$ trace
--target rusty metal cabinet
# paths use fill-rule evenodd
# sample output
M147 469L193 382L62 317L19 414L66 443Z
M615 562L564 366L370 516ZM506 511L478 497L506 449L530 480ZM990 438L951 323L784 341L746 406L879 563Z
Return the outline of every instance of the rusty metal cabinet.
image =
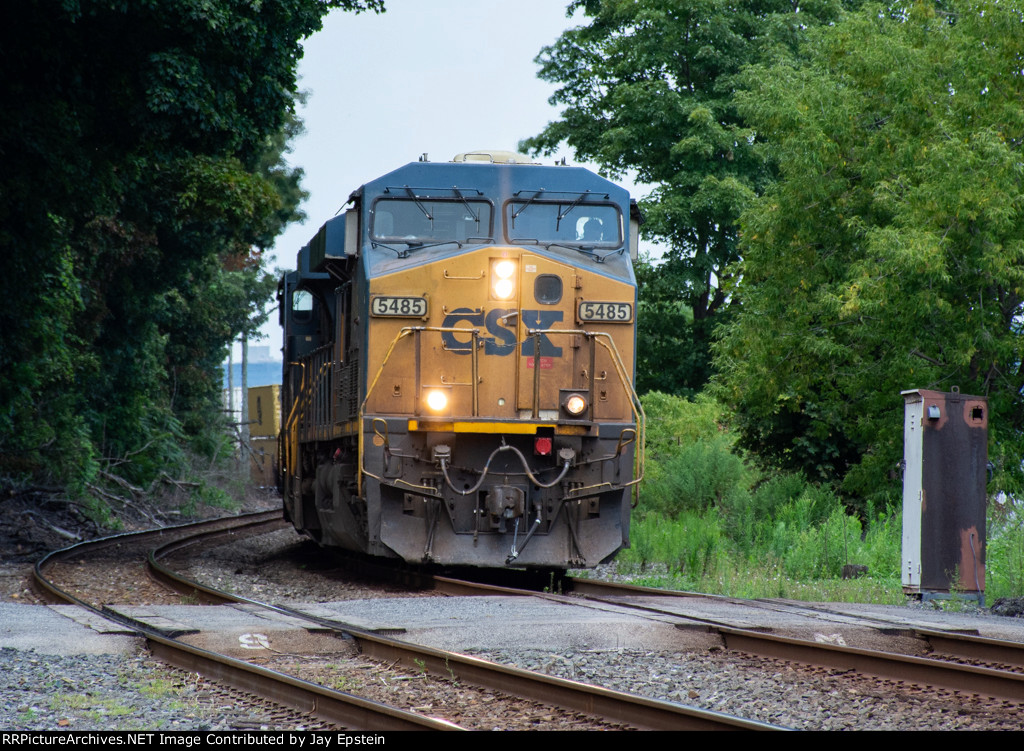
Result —
M986 501L988 420L987 398L982 397L925 390L902 391L905 402L903 496L902 581L904 592L930 599L955 593L983 601L985 579Z

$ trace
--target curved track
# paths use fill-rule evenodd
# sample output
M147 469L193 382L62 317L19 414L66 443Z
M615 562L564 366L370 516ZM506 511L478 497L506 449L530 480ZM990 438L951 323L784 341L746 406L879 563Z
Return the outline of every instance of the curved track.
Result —
M74 604L107 618L116 620L129 627L143 637L154 656L172 665L255 694L337 727L356 730L459 730L453 724L391 707L342 692L335 691L233 658L188 645L160 634L141 623L120 616L94 603L89 603L56 585L47 577L47 571L58 561L97 552L114 545L169 540L168 545L180 544L183 539L208 539L212 536L237 535L280 525L280 512L275 511L228 518L132 534L126 534L84 542L50 553L35 565L34 584L46 600Z

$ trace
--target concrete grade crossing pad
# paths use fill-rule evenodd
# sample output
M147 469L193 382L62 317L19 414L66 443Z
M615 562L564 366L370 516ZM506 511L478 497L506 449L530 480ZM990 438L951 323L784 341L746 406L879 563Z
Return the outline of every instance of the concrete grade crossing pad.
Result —
M915 627L941 629L1024 642L1024 619L1001 618L982 614L952 614L912 608L854 605L828 605L834 612L831 617L808 615L790 607L760 611L702 598L643 598L657 601L662 614L645 614L618 604L508 596L434 597L355 600L297 606L325 619L449 651L518 649L561 650L637 649L655 651L705 650L721 644L702 619L726 621L735 626L839 644L903 651L898 647L911 648L908 631ZM193 606L109 606L114 610L191 644L240 657L263 653L328 654L347 651L343 639L332 631L248 605ZM74 606L46 606L0 603L0 647L54 654L108 654L137 652L141 645L124 627ZM898 633L886 634L873 619L879 616L899 623ZM676 625L685 617L694 618L685 626Z

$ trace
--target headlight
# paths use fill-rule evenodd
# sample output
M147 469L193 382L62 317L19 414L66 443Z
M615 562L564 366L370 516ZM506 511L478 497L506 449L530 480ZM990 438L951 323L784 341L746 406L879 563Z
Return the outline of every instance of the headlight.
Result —
M491 281L492 293L495 298L501 300L508 300L515 296L516 289L515 280L517 268L516 262L510 259L498 259L491 262Z
M441 412L445 410L447 406L448 400L446 393L440 390L432 390L427 393L426 401L429 409L435 412Z
M584 413L587 407L587 401L585 397L579 394L570 394L563 400L563 407L568 414L574 417L578 417Z

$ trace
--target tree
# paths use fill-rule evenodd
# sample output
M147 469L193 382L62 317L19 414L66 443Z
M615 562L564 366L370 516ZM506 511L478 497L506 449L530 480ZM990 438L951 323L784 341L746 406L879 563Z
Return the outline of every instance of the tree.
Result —
M648 258L643 258L635 267L638 289L636 389L639 394L659 392L692 398L705 386L711 374L710 351L697 331L708 321L695 321L693 312L681 299L680 289L685 289L684 274L678 270L679 264L672 259L655 267Z
M569 4L568 15L582 9L590 24L569 30L537 56L541 78L560 86L550 103L565 107L560 118L521 146L536 153L551 153L565 141L581 159L595 162L613 176L633 171L639 180L656 186L643 203L646 236L668 244L663 274L674 282L674 290L660 289L658 298L648 300L657 308L679 302L693 314L687 335L695 351L690 356L697 370L680 389L700 388L709 374L709 349L715 319L729 304L724 285L737 258L737 217L773 176L755 146L756 137L734 105L735 76L746 66L793 48L806 27L835 20L843 8L858 5L860 0L823 0L801 5L785 0L575 0Z
M266 243L294 211L295 188L282 190L296 174L270 174L264 157L292 114L301 39L319 29L322 15L332 8L382 10L382 0L281 0L271 3L237 3L226 0L50 0L28 0L5 9L0 32L0 156L0 296L0 471L81 484L96 473L96 457L132 455L143 472L145 448L155 464L184 434L212 424L197 414L214 402L220 380L214 377L225 346L238 331L238 306L267 291L250 248ZM231 266L249 271L233 281L227 276Z
M1001 465L1000 487L1021 490L1021 450L1024 446L1024 341L1021 329L1024 298L1024 194L1022 188L1024 17L1019 0L953 0L940 6L929 2L867 8L832 27L809 33L806 63L756 67L747 73L738 109L765 142L781 178L743 214L743 276L734 289L743 305L715 351L720 377L718 392L740 416L743 443L778 463L842 483L862 497L895 489L902 444L902 390L914 388L952 389L989 396L992 455Z

